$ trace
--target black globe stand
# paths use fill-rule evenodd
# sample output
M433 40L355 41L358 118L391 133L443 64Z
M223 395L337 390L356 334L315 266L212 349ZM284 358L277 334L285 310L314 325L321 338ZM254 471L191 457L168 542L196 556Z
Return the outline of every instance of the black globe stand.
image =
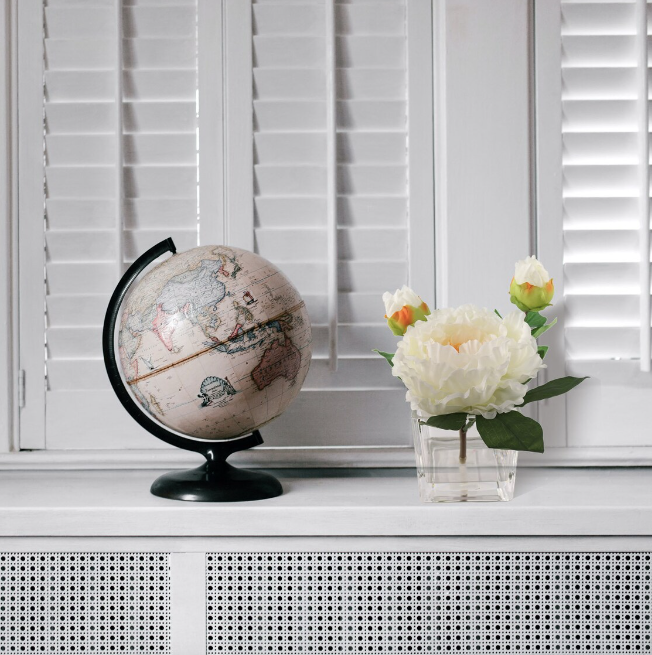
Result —
M277 496L283 493L280 482L273 476L265 473L236 468L225 461L230 454L264 443L258 430L244 437L221 442L206 448L202 453L208 459L205 464L195 469L167 473L161 476L152 484L151 493L157 496L178 500L212 502L232 502L263 499Z
M111 385L122 405L135 421L156 437L173 446L202 454L206 459L206 463L196 469L167 473L159 477L151 487L151 494L170 499L203 502L233 502L264 499L278 496L284 493L281 484L274 476L263 472L239 469L227 463L226 459L233 453L262 444L263 439L257 430L248 435L229 440L213 441L189 438L175 433L149 418L138 406L125 387L116 362L114 336L121 305L131 286L141 272L156 259L167 252L176 253L176 247L170 237L148 250L131 265L118 284L110 299L104 322L102 340L104 362Z

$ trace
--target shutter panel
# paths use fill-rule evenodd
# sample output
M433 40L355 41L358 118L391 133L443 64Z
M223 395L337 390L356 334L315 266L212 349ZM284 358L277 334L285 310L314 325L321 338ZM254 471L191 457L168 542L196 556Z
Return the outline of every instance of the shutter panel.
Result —
M640 315L639 255L639 195L637 107L635 2L608 3L588 2L563 2L562 6L563 88L564 255L565 271L566 333L568 356L572 363L588 360L630 360L639 358Z
M651 446L648 418L637 409L649 402L652 380L649 371L650 299L649 146L649 71L649 9L646 0L618 2L561 2L562 77L563 197L565 336L568 374L592 376L567 401L567 446L580 449L590 459L590 447L620 448L618 458L632 460L632 446Z
M101 327L108 298L122 269L150 245L171 234L181 251L196 246L198 236L198 141L204 158L202 235L224 233L225 243L249 244L288 273L306 299L315 329L315 359L301 397L281 419L264 428L269 446L409 445L408 412L403 390L384 361L370 349L395 350L396 342L384 323L381 293L411 282L429 302L434 301L432 158L431 14L429 4L410 0L332 1L226 0L223 14L201 4L216 25L198 24L196 0L65 0L25 0L30 9L30 43L42 47L44 70L25 84L41 101L24 106L43 107L43 116L31 116L32 135L21 147L37 162L45 184L45 318L40 294L26 300L21 324L31 327L46 319L46 391L42 404L28 402L20 418L30 436L45 414L44 441L28 439L30 448L166 448L143 432L120 407L106 380L101 354ZM32 273L20 279L43 285L35 260L42 251L42 207L32 201L31 211L21 213L21 230L35 237L24 263ZM28 384L27 398L34 398L43 379L42 334L33 329L20 350ZM243 108L243 69L252 75L254 97L249 116ZM33 166L20 178L31 182L34 199L41 193ZM335 47L327 54L326 6L334 13L329 37ZM250 68L244 52L251 36L255 64ZM327 94L327 75L334 77L336 95ZM247 201L255 207L255 221L250 229ZM242 41L240 35L249 30L249 9L255 31ZM198 140L197 97L203 108ZM221 50L205 39L224 37ZM253 145L254 165L249 164L248 137ZM208 82L224 82L220 96ZM210 91L198 89L197 74ZM198 31L204 40L198 56ZM222 108L227 126L221 134ZM242 193L250 183L256 194ZM408 76L408 58L416 62Z
M44 115L47 360L46 448L156 447L159 443L143 434L118 405L105 374L101 350L101 329L107 302L122 269L153 244L171 235L180 251L197 246L197 79L196 4L194 0L124 2L121 12L122 40L118 35L118 6L114 0L88 0L81 2L48 0L44 8ZM97 422L98 415L110 420ZM120 84L116 71L122 69Z
M334 3L334 12L337 221L336 255L328 251L328 172L327 21L328 2L263 0L253 3L255 190L255 246L258 253L276 263L294 282L305 299L313 324L314 352L311 369L298 402L265 431L274 435L274 445L318 445L373 444L382 445L407 443L408 410L401 385L392 376L386 362L371 351L373 347L393 352L397 345L383 318L382 293L408 282L408 110L406 0ZM332 372L329 357L329 267L337 265L337 370Z

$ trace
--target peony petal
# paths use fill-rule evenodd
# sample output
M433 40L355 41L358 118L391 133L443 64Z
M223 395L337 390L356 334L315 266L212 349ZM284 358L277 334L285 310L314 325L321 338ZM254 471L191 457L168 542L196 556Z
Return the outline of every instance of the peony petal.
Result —
M527 283L534 286L543 287L550 279L550 275L540 262L534 256L530 256L515 263L515 273L514 278L517 284L521 285Z
M521 402L527 389L525 382L536 375L544 366L536 351L537 346L520 312L513 312L501 319L487 310L469 304L458 308L436 310L424 321L419 321L408 328L399 344L393 362L392 374L401 379L407 388L406 399L420 416L429 416L465 412L492 418L496 414L510 411ZM465 339L458 344L455 339Z

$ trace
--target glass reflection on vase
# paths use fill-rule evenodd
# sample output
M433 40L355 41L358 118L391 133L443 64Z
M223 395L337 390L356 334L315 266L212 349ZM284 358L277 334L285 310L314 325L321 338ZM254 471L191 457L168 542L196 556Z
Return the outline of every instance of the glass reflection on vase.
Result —
M475 429L469 430L462 444L460 435L457 431L437 429L423 424L414 412L411 421L415 449L419 492L422 502L465 502L488 501L510 501L514 495L515 481L518 451L487 448Z

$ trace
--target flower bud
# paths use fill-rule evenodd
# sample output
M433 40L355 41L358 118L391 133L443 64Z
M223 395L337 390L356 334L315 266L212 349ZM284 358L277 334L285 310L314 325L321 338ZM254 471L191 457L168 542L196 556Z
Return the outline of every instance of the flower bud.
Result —
M544 266L533 256L517 262L515 266L515 273L510 286L510 301L524 312L533 311L539 312L549 306L554 294L554 286L553 281Z
M403 336L408 326L412 325L417 321L426 319L426 316L430 314L430 310L425 302L412 290L405 285L393 294L386 292L383 296L383 300L385 304L385 317L392 332L397 336Z

